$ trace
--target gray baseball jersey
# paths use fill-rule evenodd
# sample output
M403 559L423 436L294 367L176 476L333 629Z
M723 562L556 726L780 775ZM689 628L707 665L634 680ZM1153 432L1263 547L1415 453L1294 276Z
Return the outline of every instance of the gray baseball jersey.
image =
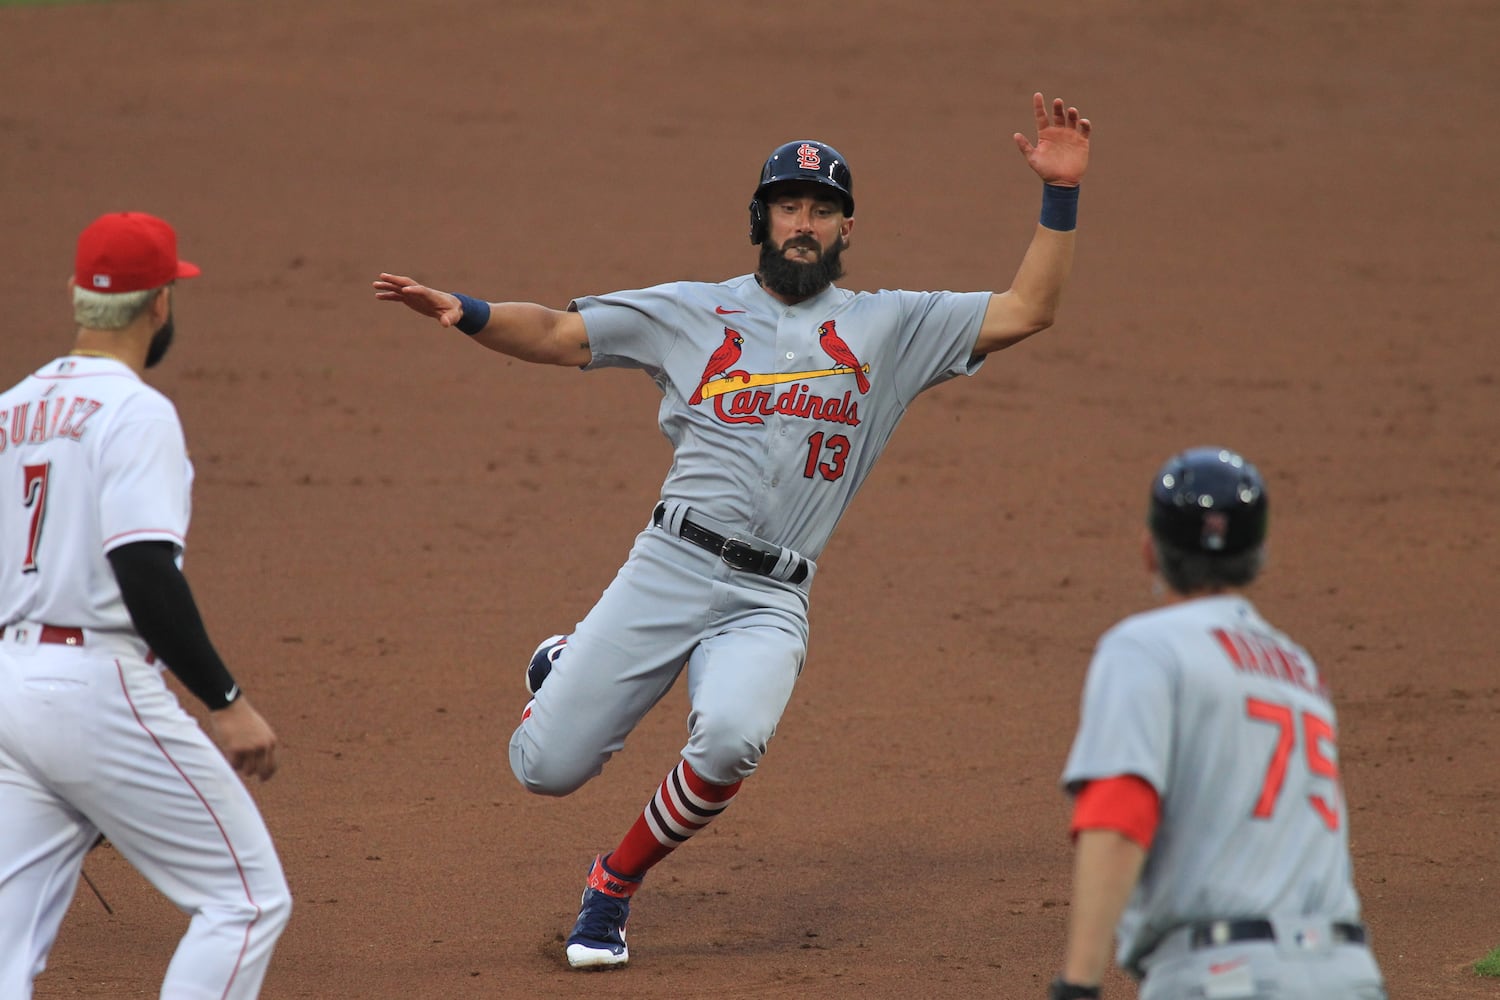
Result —
M658 424L674 446L674 460L661 494L690 502L694 510L815 559L913 399L923 390L958 374L973 374L981 363L971 353L991 293L885 291L858 294L833 287L802 303L785 307L746 275L719 284L677 282L643 290L579 299L572 304L584 317L593 354L590 368L617 366L644 368L663 391Z
M1335 714L1320 672L1306 651L1265 621L1245 597L1225 595L1193 599L1127 618L1101 637L1088 672L1079 728L1062 778L1066 786L1130 773L1148 781L1160 795L1163 816L1139 883L1117 928L1120 966L1141 974L1139 963L1170 932L1190 922L1242 918L1316 918L1325 922L1357 922L1360 906L1352 881L1346 812L1338 775ZM1248 967L1221 965L1225 971L1249 976Z
M662 392L658 423L675 450L663 488L660 527L648 522L615 580L575 629L528 715L511 738L510 757L517 778L534 792L565 795L595 775L686 666L692 710L684 759L707 781L726 785L752 774L778 724L806 654L808 594L819 554L913 398L927 388L981 366L971 354L991 293L881 291L859 294L832 287L795 306L782 305L748 274L719 284L682 282L576 300L594 353L589 368L632 367L646 370ZM810 563L800 580L742 572L676 535L687 518L716 531L793 550Z

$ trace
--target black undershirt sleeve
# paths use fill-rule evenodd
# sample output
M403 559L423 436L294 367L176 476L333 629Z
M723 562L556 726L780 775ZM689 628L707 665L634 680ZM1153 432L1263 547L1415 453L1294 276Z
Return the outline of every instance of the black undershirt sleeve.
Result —
M238 686L211 643L187 581L175 562L175 547L166 541L144 541L122 545L107 553L125 604L140 636L188 689L211 710L223 709L239 696Z

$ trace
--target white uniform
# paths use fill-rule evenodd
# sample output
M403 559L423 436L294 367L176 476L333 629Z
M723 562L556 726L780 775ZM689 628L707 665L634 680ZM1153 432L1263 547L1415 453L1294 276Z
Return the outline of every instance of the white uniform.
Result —
M85 855L100 833L161 892L192 917L161 986L164 1000L256 998L274 945L290 914L290 894L270 837L250 795L223 756L167 687L159 664L134 629L106 554L118 546L141 541L168 541L182 551L189 524L192 471L175 407L124 364L111 359L71 356L56 359L0 397L0 793L0 999L29 998L77 885Z
M1141 998L1383 998L1380 974L1367 944L1349 940L1360 920L1348 844L1348 819L1338 774L1335 713L1320 673L1308 653L1266 622L1243 596L1196 598L1130 617L1105 634L1098 644L1086 681L1079 729L1062 780L1070 789L1091 780L1132 774L1148 782L1161 798L1161 821L1137 887L1117 928L1120 966L1143 978ZM1234 941L1227 923L1194 934L1193 924L1238 921L1245 939ZM1254 935L1268 924L1274 934Z

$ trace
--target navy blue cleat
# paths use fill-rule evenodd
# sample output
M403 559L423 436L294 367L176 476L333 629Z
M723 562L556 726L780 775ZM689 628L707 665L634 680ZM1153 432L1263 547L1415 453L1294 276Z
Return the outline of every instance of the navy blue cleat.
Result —
M535 696L552 671L554 664L565 647L568 639L565 635L553 635L539 645L531 656L526 672L526 685L528 692Z
M606 869L601 855L594 860L582 898L579 915L566 944L566 954L570 966L575 969L605 969L623 967L630 959L625 937L631 897L641 883L639 879L626 879Z

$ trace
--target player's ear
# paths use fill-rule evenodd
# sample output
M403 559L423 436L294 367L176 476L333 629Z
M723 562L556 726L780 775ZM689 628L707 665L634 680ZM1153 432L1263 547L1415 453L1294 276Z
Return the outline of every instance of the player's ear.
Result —
M158 289L151 303L151 310L154 328L160 328L167 320L171 313L171 286L167 285Z
M844 219L841 225L840 240L843 249L847 249L851 245L852 231L855 220L851 217Z

